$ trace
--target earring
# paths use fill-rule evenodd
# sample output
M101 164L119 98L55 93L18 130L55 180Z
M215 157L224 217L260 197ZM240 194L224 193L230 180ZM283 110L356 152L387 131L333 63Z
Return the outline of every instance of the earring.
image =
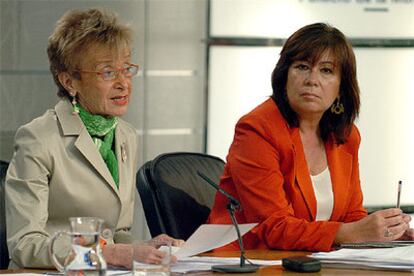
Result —
M72 103L73 107L72 114L74 115L79 114L79 107L77 106L76 93L72 93L74 94L71 94L72 98Z
M344 107L342 103L340 103L340 99L338 98L335 103L331 106L331 112L337 115L339 115L343 113L344 113Z

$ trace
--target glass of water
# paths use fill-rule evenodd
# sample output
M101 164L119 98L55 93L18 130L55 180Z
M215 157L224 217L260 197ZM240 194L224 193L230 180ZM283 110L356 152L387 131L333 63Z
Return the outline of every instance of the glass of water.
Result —
M88 275L99 276L106 275L107 265L102 255L100 244L100 236L103 220L95 217L69 217L70 227L70 231L60 231L55 233L49 245L49 253L53 263L59 271L71 276L83 276ZM63 236L70 237L71 243L71 251L65 258L64 262L61 261L57 253L59 252L54 246L56 241Z
M133 276L170 276L171 254L171 243L168 243L161 246L157 249L165 253L165 255L159 264L154 264L144 263L137 260L133 259L132 270L133 268ZM139 248L135 247L133 248L136 250ZM135 257L138 254L134 254Z

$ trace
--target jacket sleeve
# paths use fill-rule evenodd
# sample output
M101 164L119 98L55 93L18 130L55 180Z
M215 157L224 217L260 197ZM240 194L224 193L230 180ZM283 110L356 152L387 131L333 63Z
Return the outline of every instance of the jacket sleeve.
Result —
M292 194L295 187L295 179L288 179L288 176L283 174L280 166L294 166L294 164L287 164L288 159L280 153L286 154L290 149L287 141L280 141L280 148L276 147L269 131L263 126L248 123L241 121L236 128L236 135L228 159L228 164L233 181L241 202L246 221L260 223L251 232L265 243L268 248L274 249L320 251L327 251L331 249L337 231L342 223L331 221L309 221L300 214L296 214L293 207Z
M8 170L6 178L5 195L6 213L7 235L8 248L12 262L21 267L25 267L38 268L36 267L48 268L53 266L49 259L48 248L50 237L45 228L48 217L49 179L52 169L51 157L47 152L45 145L41 141L36 134L26 127L22 127L16 132L15 143L15 151ZM59 255L66 256L68 248L64 246L57 249Z

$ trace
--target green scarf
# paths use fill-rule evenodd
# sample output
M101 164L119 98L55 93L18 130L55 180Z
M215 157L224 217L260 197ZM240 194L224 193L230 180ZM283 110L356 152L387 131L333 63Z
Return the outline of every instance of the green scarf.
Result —
M114 141L114 137L115 129L117 125L118 121L117 117L106 118L100 115L92 115L81 106L78 104L75 105L79 108L79 115L91 137L92 137L94 143L97 147L109 170L115 182L117 187L119 187L119 182L118 163L114 151L112 150L112 146Z

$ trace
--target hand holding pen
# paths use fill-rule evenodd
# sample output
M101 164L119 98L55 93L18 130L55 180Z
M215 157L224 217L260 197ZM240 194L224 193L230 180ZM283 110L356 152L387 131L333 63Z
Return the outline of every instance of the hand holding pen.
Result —
M410 228L409 227L399 239L400 240L414 240L414 229ZM400 209L400 202L402 190L402 183L401 179L398 183L397 202L396 208ZM408 225L411 219L411 218L409 215L403 214L403 217Z
M396 225L391 225L387 226L384 235L384 237L389 238L391 238L396 235L395 231L392 231L393 227L395 229L398 224L394 224ZM397 201L396 208L399 209L400 209L400 204L402 185L402 183L401 179L398 183L397 196ZM403 219L403 223L409 223L410 217L409 217L401 212L401 214ZM392 218L391 216L390 218Z
M409 225L411 218L409 215L403 213L400 207L402 187L402 181L398 181L398 191L396 208L391 208L377 211L359 220L348 223L344 223L340 228L337 233L335 240L336 243L359 242L375 241L384 242L398 240L414 240L414 229L410 229Z

